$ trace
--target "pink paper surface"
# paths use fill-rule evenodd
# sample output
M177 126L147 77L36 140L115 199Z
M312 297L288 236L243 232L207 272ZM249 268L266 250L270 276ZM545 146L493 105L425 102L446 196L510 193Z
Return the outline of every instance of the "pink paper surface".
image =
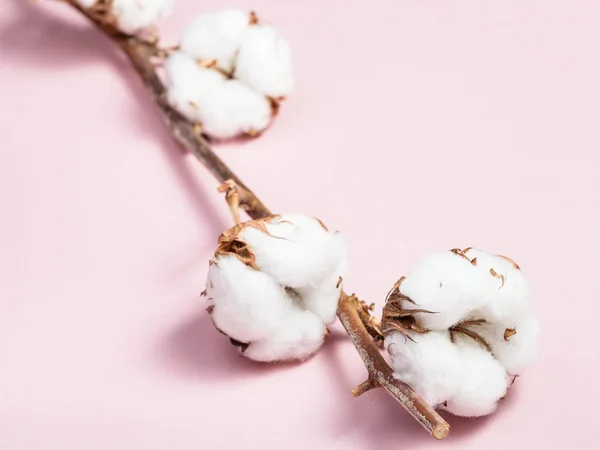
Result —
M347 235L352 265L345 282L346 289L381 307L386 292L425 252L472 245L513 257L533 281L543 330L539 362L520 378L497 414L479 421L448 417L453 430L444 442L436 442L385 393L374 390L355 400L347 391L366 377L365 368L338 325L323 351L303 365L265 366L242 359L211 325L199 297L217 235L231 224L226 206L215 190L216 182L193 157L182 154L169 135L136 76L110 43L65 5L48 1L2 0L0 7L0 434L0 450L61 450L364 449L452 448L490 450L597 448L600 354L597 340L599 227L600 3L589 0L419 1L229 1L277 24L293 45L298 87L272 128L259 140L217 146L217 151L275 212L308 212ZM163 28L170 44L195 14L225 4L219 1L180 0Z

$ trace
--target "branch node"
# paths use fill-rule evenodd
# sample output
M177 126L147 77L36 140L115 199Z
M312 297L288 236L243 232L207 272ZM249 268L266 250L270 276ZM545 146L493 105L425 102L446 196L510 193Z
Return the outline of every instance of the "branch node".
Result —
M358 397L366 392L367 392L378 387L380 387L379 386L375 380L369 377L369 378L354 388L350 390L350 392L354 397Z

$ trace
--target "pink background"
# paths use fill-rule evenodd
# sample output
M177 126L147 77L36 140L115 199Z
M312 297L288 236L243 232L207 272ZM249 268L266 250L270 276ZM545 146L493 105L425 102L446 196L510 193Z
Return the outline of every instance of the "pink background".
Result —
M276 212L309 212L347 235L352 266L345 286L380 307L386 291L420 256L431 250L475 246L514 257L535 284L538 310L544 326L538 363L519 379L500 411L491 418L473 421L451 417L452 433L444 442L434 442L393 400L378 390L354 400L347 391L366 377L360 358L339 330L318 355L303 365L266 367L241 359L209 322L199 296L215 238L231 222L214 180L192 157L180 154L136 78L109 42L65 6L39 0L37 7L22 0L3 0L0 6L0 228L0 449L88 450L287 449L390 449L394 448L531 449L597 448L600 363L597 338L599 226L600 27L598 2L549 0L460 1L386 0L374 1L230 1L278 24L293 45L299 87L270 131L257 141L217 146L217 151ZM163 27L170 43L194 14L222 5L222 1L179 0L175 12Z

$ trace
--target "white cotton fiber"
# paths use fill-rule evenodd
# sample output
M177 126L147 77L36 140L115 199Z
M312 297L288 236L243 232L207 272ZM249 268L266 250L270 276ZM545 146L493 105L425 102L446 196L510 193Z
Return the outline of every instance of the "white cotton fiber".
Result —
M525 369L534 362L537 356L538 338L540 327L538 319L532 315L526 315L518 320L509 329L503 324L484 324L477 327L478 332L492 348L492 352L496 358L504 367L509 374L514 375L518 375Z
M498 402L505 395L509 385L509 378L501 364L484 348L474 341L463 341L469 338L459 338L457 345L460 357L460 372L458 388L445 404L443 408L456 415L468 417L476 417L491 414L496 410Z
M237 9L225 9L200 15L183 32L180 43L180 49L194 58L201 60L217 60L217 67L229 73L233 70L234 60L250 22L250 16L247 12Z
M293 90L294 86L290 47L288 42L280 36L276 29L268 25L255 25L250 27L244 36L235 61L235 76L249 86L265 95L276 98L290 95Z
M215 138L225 139L244 133L257 133L263 131L268 125L271 119L271 107L269 101L263 96L253 91L238 81L228 79L218 71L208 68L200 67L192 57L181 52L175 52L166 59L165 70L168 87L168 101L179 112L193 122L200 122L203 127L203 131Z
M213 90L219 85L225 82L226 77L216 70L200 67L193 58L181 52L174 52L165 61L165 70L168 88L168 98L170 105L192 122L199 122L202 116L200 110L203 104L204 95Z
M431 405L435 406L445 401L453 395L458 388L460 382L461 368L461 362L458 348L450 342L448 331L443 332L431 332L423 334L409 333L413 341L398 332L391 332L386 336L384 344L391 359L391 364L395 377L408 384Z
M324 343L325 327L322 321L316 316L309 311L293 310L286 315L279 328L267 339L253 343L246 349L245 354L248 358L258 361L268 362L273 361L303 360L313 355L320 347Z
M249 345L241 350L244 356L257 361L277 361L295 359L303 360L315 353L325 340L326 325L334 321L341 289L341 279L346 265L345 256L345 245L339 233L327 231L316 218L296 214L279 216L243 224L235 237L237 245L249 250L253 258L243 251L247 266L231 252L235 248L219 249L209 270L206 293L210 303L209 310L217 327L229 336Z
M245 133L251 135L262 132L270 123L272 116L271 105L267 99L238 81L231 79L215 86L203 95L199 102L198 117L205 133L215 138L226 139Z
M477 269L468 260L457 254L448 251L446 252L432 254L423 259L411 272L402 283L400 287L400 292L414 301L417 305L412 305L404 302L403 306L407 309L426 309L437 314L416 314L417 319L421 325L428 329L435 330L446 330L467 316L469 312L482 306L485 299L482 295L484 287L484 280L477 276Z
M465 254L471 259L476 258L476 266L480 276L489 286L482 295L484 296L484 307L477 313L480 317L493 322L499 322L509 325L531 309L531 288L523 273L510 261L499 256L494 256L477 249L468 249Z
M293 288L302 288L316 286L335 270L346 257L346 245L340 234L325 230L318 220L312 217L296 214L288 214L273 220L266 224L269 235L252 228L245 229L241 236L248 243L261 269L271 274L283 284Z
M283 288L277 284L267 275L243 264L235 255L225 255L218 258L215 264L210 266L207 280L206 293L212 308L212 318L217 328L238 341L245 342L266 338L281 325L284 315L291 308L290 301Z
M147 28L156 24L170 13L174 4L174 0L112 0L112 11L117 20L117 25L119 29L126 33L132 34L143 29Z
M346 268L346 260L344 255L344 259L337 268L332 271L329 276L322 280L319 285L300 288L296 288L297 292L302 296L304 306L319 317L324 323L329 324L335 321L338 303L342 288L342 283L340 280L344 276Z

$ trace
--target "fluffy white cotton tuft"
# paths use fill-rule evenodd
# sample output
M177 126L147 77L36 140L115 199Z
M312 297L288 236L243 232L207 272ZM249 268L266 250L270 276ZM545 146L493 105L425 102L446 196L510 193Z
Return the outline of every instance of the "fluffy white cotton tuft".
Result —
M174 4L174 0L112 0L112 11L117 21L117 25L119 29L126 33L132 34L143 29L150 27L156 24L170 13Z
M245 265L236 257L232 255L224 255L210 266L207 284L207 295L209 303L212 307L212 318L216 327L231 337L241 342L248 342L266 338L280 326L285 314L291 307L291 303L283 288L274 282L270 276Z
M217 11L203 14L196 18L183 32L180 43L180 50L195 58L201 60L217 60L217 67L229 73L233 70L235 57L250 23L250 16L247 12L237 9L224 9Z
M482 306L485 300L481 295L484 285L484 280L477 276L477 268L466 259L457 254L448 251L427 256L417 265L401 284L400 292L414 301L416 305L404 304L405 309L425 309L436 313L434 314L416 314L417 319L425 328L433 330L446 330L466 316L473 310Z
M204 132L215 138L226 139L244 133L254 134L263 131L268 125L272 117L271 105L265 97L253 91L236 80L228 79L218 71L212 69L199 66L193 58L181 52L175 52L168 57L165 63L169 102L174 108L191 121L201 123Z
M480 334L492 348L492 352L497 359L505 368L510 375L518 375L530 365L534 362L537 356L538 338L540 327L538 319L532 315L527 315L521 318L510 327L507 328L504 324L495 324L489 323L478 326L477 330Z
M389 333L386 337L384 343L391 359L391 366L395 373L395 377L408 384L431 405L436 406L451 397L459 387L461 370L459 351L451 342L447 331L443 332L431 332L423 334L411 333L412 341L398 332Z
M325 327L322 321L316 316L309 311L293 310L286 315L280 327L267 339L252 343L245 352L245 356L253 360L265 362L293 360L303 360L314 354L324 342L325 331Z
M491 414L496 410L498 402L505 395L510 383L510 379L501 364L485 349L477 343L458 341L457 346L460 357L460 372L458 388L443 407L450 412L456 415L468 417L476 417Z
M168 99L170 104L185 117L194 122L199 122L201 118L200 107L203 103L204 94L208 93L217 86L225 82L226 77L217 71L206 68L200 67L192 57L180 52L174 52L165 60L165 69L168 88Z
M209 300L209 309L216 327L234 339L247 345L242 348L243 356L259 361L274 361L307 358L316 352L323 342L326 334L326 325L334 320L341 288L341 277L345 268L346 247L339 234L327 231L318 220L307 216L292 214L247 223L241 226L235 237L238 247L243 243L254 257L249 259L248 252L243 252L244 258L231 253L217 253L209 270L206 286L206 295Z
M297 214L288 214L275 219L266 225L269 235L253 228L248 228L242 232L242 238L247 242L256 258L256 263L264 270L272 274L283 284L292 288L300 288L318 286L327 275L331 274L346 257L346 245L340 234L326 231L316 218Z
M272 115L271 105L265 97L252 90L237 80L231 79L215 86L202 97L198 104L198 117L205 133L215 138L226 139L242 134L254 135L265 130L271 121Z
M493 322L500 322L508 325L512 324L531 309L531 288L526 278L513 262L503 257L490 255L480 250L474 249L468 249L464 254L472 260L476 258L476 265L480 278L488 284L482 294L484 301L484 307L477 313L480 317Z
M435 313L414 313L416 324L430 332L418 334L410 330L410 322L405 325L407 332L416 342L408 341L398 331L390 331L386 337L386 344L396 376L410 385L431 404L440 406L457 415L472 417L486 415L495 411L498 401L503 398L513 377L519 374L535 360L540 326L532 311L531 289L527 280L516 263L506 257L491 255L476 249L431 254L422 260L400 285L399 292L412 301L395 296L390 301L401 301L402 310L425 309ZM392 312L397 305L392 304Z
M345 251L341 250L344 259L340 265L318 285L298 288L295 288L302 298L304 306L310 311L317 315L325 323L331 323L335 320L337 309L337 300L341 294L342 286L341 276L346 272L346 260ZM341 241L340 246L346 246Z
M268 25L254 25L248 29L241 44L236 60L235 76L242 81L263 94L274 98L287 96L292 93L294 86L290 47L288 42L280 36L276 29Z

